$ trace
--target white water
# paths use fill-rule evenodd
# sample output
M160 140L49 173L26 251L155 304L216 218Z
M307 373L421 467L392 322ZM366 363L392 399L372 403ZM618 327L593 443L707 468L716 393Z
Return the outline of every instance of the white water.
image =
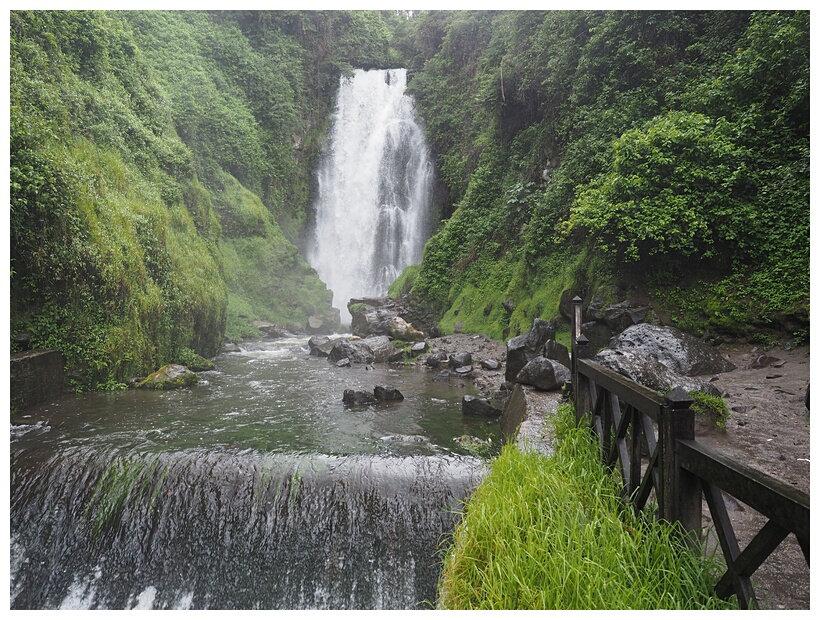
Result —
M433 167L423 132L416 121L412 99L405 93L406 69L356 71L352 78L341 78L329 149L318 171L318 196L314 206L316 217L315 237L306 258L334 294L333 306L340 310L342 323L348 325L351 319L346 305L351 298L383 296L404 267L421 261L424 245L429 237Z

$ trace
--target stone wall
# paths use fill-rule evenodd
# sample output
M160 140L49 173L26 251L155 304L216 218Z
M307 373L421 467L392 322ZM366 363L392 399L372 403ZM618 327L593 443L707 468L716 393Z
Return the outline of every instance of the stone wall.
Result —
M544 391L528 386L516 383L509 400L500 419L501 433L504 442L515 442L523 449L533 450L546 455L552 454L554 449L554 417L563 395L560 391Z
M11 412L15 413L59 395L63 391L64 381L64 361L61 352L55 349L36 349L12 354L10 365L10 390Z

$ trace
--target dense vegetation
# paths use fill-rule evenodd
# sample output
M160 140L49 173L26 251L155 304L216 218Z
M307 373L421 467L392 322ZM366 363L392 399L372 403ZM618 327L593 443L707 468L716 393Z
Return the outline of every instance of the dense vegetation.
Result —
M240 338L256 334L255 319L302 326L312 314L331 324L337 315L330 306L330 293L296 249L307 215L311 169L319 148L340 75L355 65L391 64L389 14L336 12L175 12L13 11L10 20L10 144L11 330L13 351L22 346L16 335L29 333L28 347L58 347L65 355L73 384L78 388L114 387L168 362L216 354L224 336Z
M526 329L534 317L554 318L563 291L590 297L600 284L617 284L629 295L646 295L683 328L762 338L772 328L800 340L808 337L809 263L809 12L603 12L569 11L422 12L409 19L395 12L307 11L13 11L10 15L10 135L11 345L18 349L17 334L29 333L28 346L61 348L78 388L112 387L166 362L217 352L224 339L255 335L255 319L302 326L311 314L333 322L330 294L298 253L300 238L309 222L311 181L340 76L355 67L408 66L411 88L437 158L447 220L427 245L424 259L395 286L432 314L443 332L464 329L497 337Z
M719 600L713 595L718 566L715 558L693 554L673 525L656 521L651 511L640 515L624 510L619 494L620 482L600 461L597 441L587 425L576 426L572 406L562 404L556 417L557 448L551 457L523 450L512 444L506 446L479 487L468 500L446 555L437 605L445 609L587 610L640 609L717 609L733 607L736 603Z
M429 12L412 21L402 39L414 55L407 62L417 70L411 83L452 202L452 215L428 246L413 288L413 295L438 309L444 332L459 328L498 335L525 330L534 316L557 317L560 293L567 288L589 299L600 284L617 284L625 296L646 296L682 328L737 337L764 337L772 329L798 341L807 338L809 293L809 12L515 12Z

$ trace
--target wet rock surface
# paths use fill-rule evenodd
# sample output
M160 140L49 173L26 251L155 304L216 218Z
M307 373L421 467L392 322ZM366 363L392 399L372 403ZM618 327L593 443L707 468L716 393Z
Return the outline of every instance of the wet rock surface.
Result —
M628 350L604 349L595 356L593 360L638 383L659 392L667 392L677 387L681 387L688 392L699 391L715 396L721 396L719 389L709 381L693 377L689 377L671 370L654 356L639 350Z
M734 367L732 363L722 357L716 348L694 337L672 327L642 324L629 327L612 339L609 347L613 349L639 351L653 357L673 371L686 376L691 376L732 371Z

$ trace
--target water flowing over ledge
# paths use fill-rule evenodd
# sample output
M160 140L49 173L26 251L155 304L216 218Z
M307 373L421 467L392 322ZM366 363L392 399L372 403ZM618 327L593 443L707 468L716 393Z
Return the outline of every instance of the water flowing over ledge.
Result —
M453 526L462 496L477 483L482 467L469 457L351 457L271 455L252 451L224 452L189 450L151 455L133 453L124 457L76 447L42 464L31 454L12 457L13 476L11 558L11 608L112 609L146 608L161 609L296 609L417 608L434 602L439 559L439 542Z

